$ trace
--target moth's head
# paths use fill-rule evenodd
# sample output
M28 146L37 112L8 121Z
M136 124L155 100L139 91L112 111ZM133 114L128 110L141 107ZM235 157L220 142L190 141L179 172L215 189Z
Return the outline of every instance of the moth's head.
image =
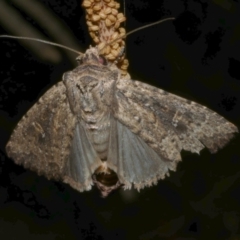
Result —
M76 59L79 65L86 64L106 65L108 65L108 62L104 56L100 55L98 49L90 46L90 48L86 50L87 51L83 54L79 55Z

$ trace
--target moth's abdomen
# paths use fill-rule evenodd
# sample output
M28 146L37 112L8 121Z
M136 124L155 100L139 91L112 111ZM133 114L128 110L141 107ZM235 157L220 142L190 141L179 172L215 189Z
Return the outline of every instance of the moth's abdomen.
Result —
M91 142L100 159L104 161L107 159L108 149L109 145L110 125L109 114L108 114L104 116L100 119L100 120L93 124L89 123L86 123L86 127L88 131L89 139Z
M109 168L104 169L101 165L95 172L94 174L97 181L106 186L110 187L116 185L118 181L118 177L116 173L112 170Z
M96 169L93 175L93 181L101 192L102 197L106 197L114 190L122 186L123 185L120 183L117 175L114 171L107 167L106 166L104 163L103 165Z
M103 128L105 129L97 129L90 132L90 139L94 147L94 148L98 154L101 160L106 160L107 156L109 140L109 129L107 128Z

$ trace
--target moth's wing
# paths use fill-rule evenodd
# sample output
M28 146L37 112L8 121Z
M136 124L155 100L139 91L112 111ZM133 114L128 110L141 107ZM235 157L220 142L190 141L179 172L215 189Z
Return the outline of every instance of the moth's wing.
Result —
M72 144L70 150L70 161L67 162L66 167L64 182L70 184L74 188L80 191L89 190L93 184L92 177L96 169L102 165L102 163L90 141L89 140L87 132L83 124L77 123L76 127L74 131L74 135L72 140Z
M39 100L27 113L20 121L11 136L6 148L8 156L12 158L16 163L22 165L26 168L36 171L39 175L43 175L49 179L60 180L67 182L73 187L80 191L89 189L92 182L90 181L93 170L88 167L93 165L94 158L91 158L93 154L87 154L82 150L84 146L89 144L84 132L78 133L81 129L80 125L77 121L76 117L72 114L67 97L65 87L62 82L60 82L45 93ZM75 157L76 154L81 155L80 160ZM76 176L77 173L82 174L80 177ZM80 145L76 146L79 141ZM76 167L76 171L72 170Z
M141 82L121 79L116 83L115 94L115 98L112 110L114 118L118 121L125 127L130 130L133 135L137 146L140 146L142 143L137 144L138 138L154 151L170 170L175 170L177 162L181 160L180 153L182 149L193 152L199 153L205 146L213 153L226 144L238 130L236 126L229 122L221 116L209 109L199 104L166 92L162 90ZM154 161L157 161L155 157L149 157L145 169L151 173L152 181L163 173L161 167L151 170L147 168L155 164ZM138 159L140 167L142 159L140 155L139 158L134 158L132 156L130 161L125 158L125 164L121 173L123 178L126 171L134 172L133 165ZM114 166L122 163L114 161ZM125 180L132 182L131 178ZM142 186L147 183L140 184Z
M126 126L121 123L117 120L112 117L111 121L109 145L107 161L107 166L117 173L120 183L124 184L124 189L130 189L133 183L135 188L140 189L146 186L151 186L152 184L156 184L158 179L163 179L168 172L168 169L173 167L171 162L161 157L150 147L146 144L142 138L134 133Z

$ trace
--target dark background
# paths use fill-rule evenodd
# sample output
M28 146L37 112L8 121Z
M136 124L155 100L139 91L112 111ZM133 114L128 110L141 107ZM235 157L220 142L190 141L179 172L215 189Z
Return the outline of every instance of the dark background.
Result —
M2 239L108 239L240 239L240 171L240 152L238 135L223 149L216 154L210 154L208 150L203 150L200 155L182 152L183 161L178 165L177 172L172 172L165 180L159 181L158 185L141 191L117 191L104 200L95 187L89 192L80 193L72 189L68 185L47 180L34 173L14 164L6 155L5 146L15 125L44 92L60 80L63 73L75 67L74 59L77 55L53 47L8 39L0 39L0 157L0 235ZM178 1L170 0L160 1L126 0L127 31L167 17L176 17L175 22L170 21L138 32L128 37L126 53L130 63L129 71L132 77L202 104L217 112L240 127L240 26L239 22L240 8L238 1L224 0L196 1L192 0ZM33 6L21 4L28 1L20 0L0 1L0 34L10 34L27 36L39 34L43 38L67 45L81 51L85 51L91 43L86 26L81 1L72 0L65 3L55 0L30 1L37 8L36 13ZM41 2L41 8L36 5Z

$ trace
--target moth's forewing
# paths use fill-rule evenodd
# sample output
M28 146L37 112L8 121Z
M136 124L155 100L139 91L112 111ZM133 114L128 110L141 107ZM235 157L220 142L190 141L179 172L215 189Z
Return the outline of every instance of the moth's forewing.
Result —
M114 116L131 130L137 134L155 150L161 157L162 153L167 160L179 160L180 155L176 154L182 149L193 152L199 153L205 146L213 153L224 146L234 135L238 131L237 127L215 112L199 104L138 81L126 80L121 80L117 83L116 91L118 106L117 111L114 111Z
M16 163L22 165L26 168L36 171L39 175L43 175L49 179L60 180L66 182L79 191L90 189L92 184L92 176L94 166L97 168L96 164L99 164L99 158L98 162L88 147L89 145L88 139L80 125L76 125L77 121L70 108L64 84L60 82L45 93L39 100L27 113L20 121L11 136L6 148L8 156L12 158Z

